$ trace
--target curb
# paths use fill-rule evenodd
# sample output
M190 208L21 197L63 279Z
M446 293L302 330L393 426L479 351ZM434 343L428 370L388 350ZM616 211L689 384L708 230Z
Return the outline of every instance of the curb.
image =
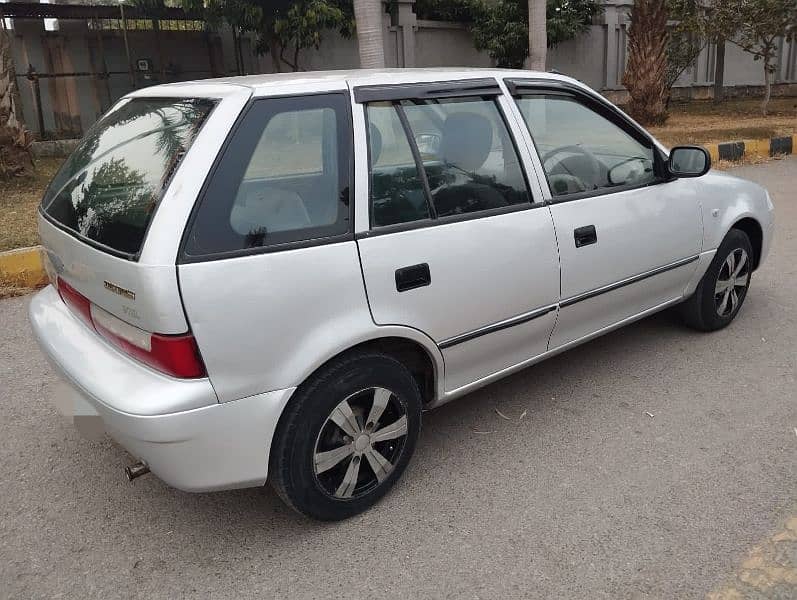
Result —
M0 252L0 286L5 286L13 288L36 288L47 284L48 278L44 268L41 245L4 252Z
M720 160L738 161L745 156L770 156L791 154L797 152L797 135L778 137L765 139L745 140L721 143L707 144L703 146L708 150L713 163Z

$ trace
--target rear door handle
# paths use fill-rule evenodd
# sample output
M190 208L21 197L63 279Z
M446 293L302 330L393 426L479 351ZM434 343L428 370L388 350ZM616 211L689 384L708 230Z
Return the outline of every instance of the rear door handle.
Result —
M597 235L595 225L590 225L577 228L574 231L575 248L597 243Z
M428 262L414 265L401 268L395 271L395 276L396 288L398 292L402 292L431 285L431 277Z

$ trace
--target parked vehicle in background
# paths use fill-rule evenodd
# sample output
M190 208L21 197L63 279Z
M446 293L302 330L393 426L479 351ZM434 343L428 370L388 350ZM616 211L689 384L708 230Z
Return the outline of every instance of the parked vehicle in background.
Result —
M678 304L689 325L708 332L730 324L742 306L754 271L768 253L774 224L768 192L755 184L709 170L709 155L699 147L665 148L601 96L568 77L524 71L429 69L267 75L150 87L128 95L94 126L50 186L41 205L40 231L53 282L32 300L29 316L40 345L67 382L73 413L96 420L140 461L130 475L151 470L168 484L192 492L264 485L267 476L287 504L313 518L331 520L351 516L374 504L401 475L415 449L422 412L655 311Z

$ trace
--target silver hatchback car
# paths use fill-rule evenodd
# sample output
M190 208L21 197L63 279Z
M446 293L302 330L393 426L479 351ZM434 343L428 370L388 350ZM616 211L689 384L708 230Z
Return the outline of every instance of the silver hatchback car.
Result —
M742 308L752 274L768 253L774 223L768 192L754 184L709 170L710 158L702 148L680 147L669 151L604 98L569 77L525 71L436 69L306 73L256 76L155 86L125 96L91 129L55 177L40 206L40 230L52 283L31 301L30 318L40 346L66 381L58 401L81 428L98 424L136 458L130 478L150 470L170 485L193 492L272 484L288 505L316 519L339 520L372 506L400 476L412 455L420 430L421 413L511 373L665 307L678 305L689 325L708 331L728 325Z

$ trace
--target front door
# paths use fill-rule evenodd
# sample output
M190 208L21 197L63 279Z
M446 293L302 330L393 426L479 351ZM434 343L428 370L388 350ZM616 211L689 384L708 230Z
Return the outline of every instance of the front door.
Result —
M551 349L576 341L679 299L695 269L702 244L702 215L695 185L685 180L667 181L663 171L663 158L649 137L607 104L588 95L565 89L538 89L534 86L515 85L517 105L529 129L550 189L550 203L559 245L561 264L561 294L559 318L550 343Z
M446 391L452 391L544 352L555 321L559 287L559 265L550 210L531 195L517 149L503 116L509 105L494 80L448 82L443 86L355 88L355 99L365 105L370 158L369 179L370 229L357 237L370 307L376 324L403 324L423 331L439 345L444 356Z

